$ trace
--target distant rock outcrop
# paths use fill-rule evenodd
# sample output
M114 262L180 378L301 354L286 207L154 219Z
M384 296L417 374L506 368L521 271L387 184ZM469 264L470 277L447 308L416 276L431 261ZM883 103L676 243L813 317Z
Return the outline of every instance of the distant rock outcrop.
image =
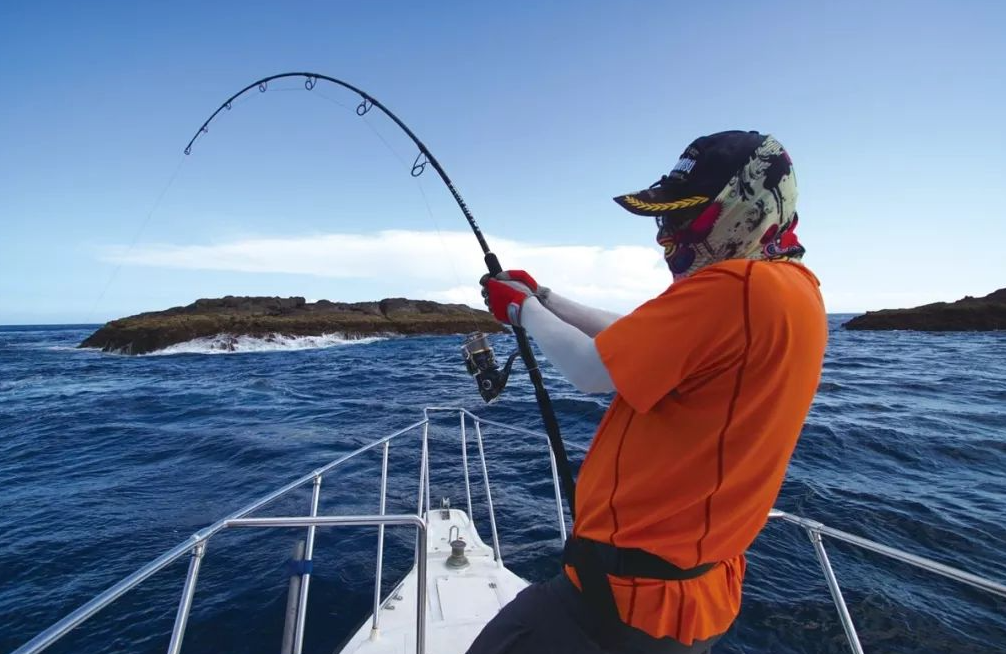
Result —
M966 297L954 303L935 303L914 308L874 311L857 317L844 324L845 329L856 330L906 330L929 331L987 331L1006 330L1006 288L996 291L982 298Z
M194 339L221 335L265 337L272 335L293 336L319 336L327 334L341 334L349 338L388 334L412 335L465 333L474 331L499 332L504 329L489 313L462 305L391 297L377 302L342 303L323 300L308 304L303 297L240 297L229 296L219 299L201 299L185 307L176 307L164 311L144 313L108 322L78 346L130 354L144 354Z

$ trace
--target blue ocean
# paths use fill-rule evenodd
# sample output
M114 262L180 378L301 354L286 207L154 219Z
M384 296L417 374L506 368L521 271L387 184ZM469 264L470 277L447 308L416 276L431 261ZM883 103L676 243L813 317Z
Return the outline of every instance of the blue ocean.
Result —
M0 652L9 652L96 594L198 530L272 490L361 445L420 420L424 405L461 406L487 418L540 431L540 417L520 364L500 401L484 406L460 358L460 337L243 341L235 352L222 353L210 343L195 343L164 354L130 357L74 348L96 325L0 327ZM822 383L777 504L778 508L991 578L1006 582L1006 334L850 333L839 328L844 316L834 316ZM866 652L1006 652L1006 600L833 541L825 541ZM210 540L183 649L190 653L239 652L273 654L279 650L287 592L286 559L303 530L230 530ZM848 652L845 637L808 537L795 526L771 522L750 550L742 613L716 653ZM520 576L539 581L557 572L560 549L544 438L517 436L487 426L484 436L504 560ZM319 530L304 651L330 654L369 614L376 547L375 528ZM164 652L188 563L182 558L54 645L51 652ZM326 478L321 495L321 513L377 512L380 454L373 451ZM544 363L544 371L572 457L578 462L610 398L580 395ZM431 430L432 496L463 504L456 415L444 414ZM391 446L389 512L415 512L418 454L415 440ZM410 566L414 532L388 528L385 589ZM309 486L265 509L267 515L305 514L310 500ZM513 349L512 338L495 337L498 356ZM476 482L473 497L480 507L485 493ZM489 543L488 520L481 519L482 538Z

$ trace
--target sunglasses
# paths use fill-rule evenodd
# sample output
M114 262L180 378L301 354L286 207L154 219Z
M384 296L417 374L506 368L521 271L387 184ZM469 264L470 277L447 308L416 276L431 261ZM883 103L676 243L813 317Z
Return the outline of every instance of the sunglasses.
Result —
M662 236L666 236L680 231L683 229L688 230L688 218L677 215L661 215L654 217L658 233Z
M673 229L673 220L668 216L660 215L655 217L655 221L657 229L662 232L666 229Z
M658 233L657 240L661 241L673 236L676 242L684 244L701 242L707 238L711 232L718 216L718 212L714 213L703 212L700 216L701 220L695 219L695 213L686 216L665 214L654 217Z

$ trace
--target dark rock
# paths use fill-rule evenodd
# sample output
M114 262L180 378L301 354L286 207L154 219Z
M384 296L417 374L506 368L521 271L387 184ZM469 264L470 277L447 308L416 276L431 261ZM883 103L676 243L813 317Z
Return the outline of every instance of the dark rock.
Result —
M308 304L303 297L226 297L216 299L201 299L187 306L140 314L108 322L78 346L131 354L143 354L202 337L227 336L230 344L239 336L270 338L280 335L291 337L339 334L349 338L388 334L414 335L467 333L475 331L500 332L504 329L489 313L462 305L401 298L390 298L375 302L343 303L324 300Z
M935 303L914 308L874 311L854 318L843 325L848 330L906 330L929 331L989 331L1006 330L1006 288L996 291L982 298L968 296L954 303Z

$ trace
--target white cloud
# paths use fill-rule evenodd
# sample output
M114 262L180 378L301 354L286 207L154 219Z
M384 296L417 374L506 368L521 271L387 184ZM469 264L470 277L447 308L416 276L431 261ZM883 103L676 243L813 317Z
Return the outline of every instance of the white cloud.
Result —
M443 290L428 291L424 293L425 299L433 300L446 303L464 304L482 308L482 302L479 289L475 284L468 286L458 286Z
M363 234L333 233L294 237L250 238L207 245L155 245L132 247L119 246L107 248L102 254L103 260L124 265L269 274L293 274L356 281L360 296L334 299L372 299L374 291L482 307L477 280L486 271L480 250L470 231L421 231L389 230ZM505 267L527 269L541 282L568 297L595 306L626 312L664 290L672 280L657 246L638 245L588 246L545 245L486 236ZM952 300L964 295L953 290L940 293L930 288L899 291L857 285L855 293L825 284L826 307L832 312L852 312L887 307L912 306L938 300Z
M437 232L390 230L367 234L325 234L298 237L245 239L209 245L160 245L108 248L102 255L103 260L119 264L184 269L307 275L332 278L383 281L396 278L418 289L418 295L430 299L481 306L477 279L486 271L480 250L470 232L454 231ZM574 299L616 310L628 310L665 289L672 279L656 246L547 246L486 236L505 267L527 269L541 282Z

